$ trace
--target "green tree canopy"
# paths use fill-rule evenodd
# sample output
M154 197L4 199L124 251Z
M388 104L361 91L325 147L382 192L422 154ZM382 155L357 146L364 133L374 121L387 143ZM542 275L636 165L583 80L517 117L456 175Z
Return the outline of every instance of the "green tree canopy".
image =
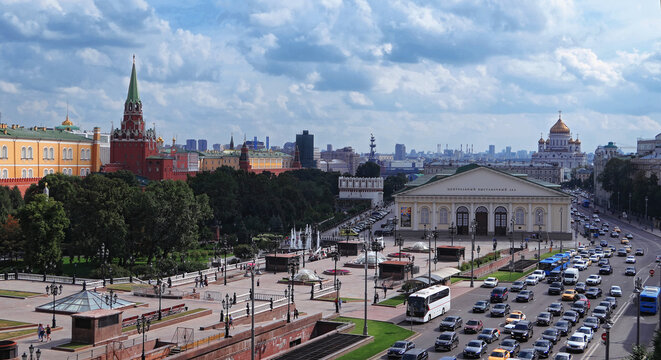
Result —
M38 194L32 197L32 201L21 208L18 214L22 233L26 243L24 247L25 254L24 256L26 263L36 267L41 270L44 270L51 265L59 264L61 257L61 244L65 236L65 230L69 225L69 221L61 203L53 199L50 199L43 194Z
M373 162L369 161L359 165L356 171L356 176L359 177L379 177L380 175L380 165L379 165L375 162Z

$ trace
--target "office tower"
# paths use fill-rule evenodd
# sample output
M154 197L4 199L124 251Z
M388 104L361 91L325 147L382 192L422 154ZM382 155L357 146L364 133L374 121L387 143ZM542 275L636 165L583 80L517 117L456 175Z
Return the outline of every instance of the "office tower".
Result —
M333 147L332 144L327 144L327 150L325 151L331 152L333 151Z
M269 136L266 136L265 144L267 151L270 147L270 143L269 145L270 140Z
M403 144L396 144L395 147L395 153L394 160L404 160L406 157L406 146Z
M187 139L186 142L186 150L192 151L197 150L197 143L195 139Z
M308 130L303 130L302 134L296 134L296 145L298 148L300 155L300 159L302 167L307 168L315 168L316 166L314 159L314 135L310 134Z
M490 157L493 157L495 154L495 145L489 145L489 149L488 152Z
M217 143L215 144L213 144L213 150L216 151L221 151L222 147L221 144Z
M205 139L199 139L198 142L198 151L207 151L207 140Z

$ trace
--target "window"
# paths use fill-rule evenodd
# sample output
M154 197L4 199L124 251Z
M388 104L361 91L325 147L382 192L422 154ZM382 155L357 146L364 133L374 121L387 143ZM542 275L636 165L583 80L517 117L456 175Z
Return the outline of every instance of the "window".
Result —
M33 151L32 147L28 147L27 156L28 159L33 159Z
M68 158L69 160L73 160L73 152L72 148L69 148L68 151Z
M421 223L424 224L429 224L429 210L427 207L423 207L421 210Z
M49 158L52 160L54 160L54 148L52 147L50 147L49 152Z
M48 156L48 149L49 148L45 147L43 149L43 157L42 155L43 160L45 160L49 159Z
M44 176L47 176L49 173L48 169L44 169Z
M22 174L21 172L22 178L26 178L27 176L27 171L26 169L22 169Z
M21 159L25 159L26 157L26 149L27 148L23 147L21 149Z
M85 149L81 149L81 153L80 158L81 160L85 160Z
M51 174L54 174L54 170L52 169L51 168L49 173Z
M7 159L8 157L8 150L7 146L3 146L2 148L2 152L0 154L0 158L2 158Z
M28 177L31 178L33 177L33 171L32 169L28 169Z
M535 225L543 225L544 223L544 213L543 209L536 209L535 212Z
M524 225L525 223L525 218L524 211L522 208L518 208L515 212L515 221L516 225Z
M440 208L439 211L439 224L448 224L448 210L445 208Z
M67 152L66 148L63 148L62 153L62 160L66 160L67 158Z

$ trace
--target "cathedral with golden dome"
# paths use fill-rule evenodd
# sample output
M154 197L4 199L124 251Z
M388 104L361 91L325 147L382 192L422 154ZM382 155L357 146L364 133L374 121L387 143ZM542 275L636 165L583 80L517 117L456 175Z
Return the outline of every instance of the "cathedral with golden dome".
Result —
M554 164L564 168L572 169L587 165L587 157L585 153L581 151L581 141L577 138L575 141L572 137L569 127L564 123L559 115L557 122L551 127L547 140L541 137L538 142L538 151L532 155L532 164Z

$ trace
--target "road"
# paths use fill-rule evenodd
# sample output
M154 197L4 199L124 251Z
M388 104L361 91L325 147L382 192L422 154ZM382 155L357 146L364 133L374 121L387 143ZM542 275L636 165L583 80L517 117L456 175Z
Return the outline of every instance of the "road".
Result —
M622 358L630 354L632 345L636 343L636 321L637 309L633 302L634 276L624 276L624 269L631 264L625 264L625 257L612 256L609 260L614 269L613 275L602 275L601 288L606 294L612 285L620 285L624 295L618 299L618 306L612 316L613 326L611 330L610 359ZM661 253L660 238L611 216L600 214L601 220L610 223L611 230L616 224L622 231L621 235L631 233L635 236L631 242L633 250L640 248L645 250L645 256L637 256L636 268L645 285L660 286L658 278L661 278L661 269L657 269L656 275L650 278L649 270L657 266L655 259L656 255ZM458 348L448 352L435 352L434 343L440 332L437 328L443 317L439 317L426 324L411 324L402 321L399 325L415 330L420 334L414 341L418 348L425 348L429 351L431 359L454 355L458 358L463 358L462 351L467 342L478 337L458 331L460 342ZM461 316L464 323L470 319L481 319L486 327L495 327L503 330L504 318L493 318L486 314L474 314L471 310L474 303L479 300L488 299L492 289L477 288L452 300L452 310L445 315ZM513 310L521 310L528 318L533 320L553 302L560 302L560 297L547 295L548 286L545 282L531 287L535 294L535 300L529 303L516 303L514 299L517 293L511 293L508 302ZM604 329L599 329L585 352L574 354L574 359L605 359L605 347L600 340ZM640 343L650 345L657 323L657 315L641 316L640 333ZM532 348L532 342L539 337L545 328L535 325L535 334L534 339L521 344L521 349ZM580 281L584 281L589 275L598 273L598 265L592 265L586 270L580 272ZM564 346L567 337L563 337L553 349L553 355L561 351L565 351ZM611 245L621 248L619 239L611 238L608 234L600 238L606 238ZM502 334L500 340L489 345L487 354L497 348L499 341L509 336ZM583 208L579 205L574 205L581 211L591 217L592 209ZM600 298L591 300L591 311L602 298L606 295ZM571 302L563 302L565 310L569 309ZM582 322L582 318L573 329L578 328ZM579 235L579 242L585 243L584 239ZM595 246L599 246L599 238ZM476 287L482 283L477 282Z

